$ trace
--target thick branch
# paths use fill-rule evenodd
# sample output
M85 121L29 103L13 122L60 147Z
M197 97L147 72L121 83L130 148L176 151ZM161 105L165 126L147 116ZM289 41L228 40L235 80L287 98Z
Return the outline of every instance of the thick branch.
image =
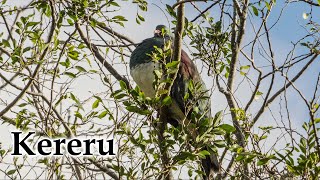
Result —
M248 7L248 0L243 6L242 11L240 11L240 8L237 0L234 0L233 11L233 20L231 38L231 45L232 55L231 59L230 66L229 76L227 84L227 89L228 93L224 93L227 100L231 113L233 124L235 126L236 130L235 134L237 139L237 143L242 147L244 148L245 146L245 140L244 136L243 131L238 121L236 111L234 111L238 108L234 97L233 98L234 86L234 82L236 75L236 69L238 61L240 49L244 35L245 31L246 22ZM248 165L244 165L244 177L248 177L249 175L249 169ZM240 23L237 27L237 18L239 16ZM238 16L237 14L238 11Z
M234 5L234 16L232 28L231 38L231 42L232 56L230 66L229 76L227 84L227 89L228 93L225 93L226 98L229 106L231 110L231 114L233 122L234 125L237 130L236 133L237 140L239 145L243 147L245 146L245 142L241 127L237 119L237 116L234 110L237 109L237 106L233 96L234 81L236 74L236 65L237 65L240 48L241 43L244 35L244 31L246 19L244 17L240 17L240 20L239 31L236 24L237 22L236 5ZM246 16L246 10L244 15Z
M178 61L179 63L177 66L178 68L180 64L181 59L182 39L182 37L184 29L184 23L185 25L184 19L185 21L184 14L184 3L180 4L177 10L177 25L175 31L175 35L173 47L174 47L173 56L173 61ZM166 83L170 86L169 87L165 89L168 89L168 93L170 93L172 85L177 76L178 72L178 69L175 73L171 74L170 74L169 78L172 79L172 83Z
M163 142L164 140L163 134L167 123L167 116L166 112L168 112L168 106L162 106L159 113L160 115L160 121L159 132L158 136L160 141L160 149L164 168L165 172L164 177L166 179L173 179L170 169L168 169L169 161L169 159L167 151ZM174 44L173 57L170 61L178 61L179 63L177 66L178 68L180 63L181 57L181 53L182 37L184 25L184 5L183 3L179 3L180 1L179 2L178 0L179 5L177 11L177 27L176 25ZM164 89L168 90L168 94L165 94L161 96L161 100L165 98L168 95L170 95L171 90L173 83L177 76L178 72L178 70L175 71L177 72L168 75L168 78L171 79L171 82L166 83Z

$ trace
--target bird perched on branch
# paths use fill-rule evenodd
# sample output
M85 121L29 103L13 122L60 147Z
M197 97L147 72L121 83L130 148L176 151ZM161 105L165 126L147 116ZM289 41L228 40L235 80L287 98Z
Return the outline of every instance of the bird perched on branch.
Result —
M170 94L173 103L168 108L168 122L175 127L180 126L186 119L190 119L191 113L193 108L198 108L198 114L202 114L200 120L206 118L211 118L210 103L208 98L200 98L196 101L195 94L190 93L190 82L195 85L201 85L200 89L205 90L205 86L195 65L191 60L185 51L182 50L178 73L173 83ZM166 26L162 25L158 25L155 30L153 37L143 40L136 48L133 52L130 59L130 73L136 83L145 94L147 97L155 97L156 93L153 84L155 80L154 70L161 68L160 63L156 61L152 58L152 54L156 51L156 48L164 49L167 41L173 41ZM214 172L219 171L219 164L216 155L211 151L211 155L206 155L204 160L202 158L202 167L205 173L204 179L208 179L212 176ZM202 150L208 150L209 151L206 145L204 145ZM170 57L165 61L170 62ZM169 45L169 48L176 48ZM198 129L195 134L199 134Z

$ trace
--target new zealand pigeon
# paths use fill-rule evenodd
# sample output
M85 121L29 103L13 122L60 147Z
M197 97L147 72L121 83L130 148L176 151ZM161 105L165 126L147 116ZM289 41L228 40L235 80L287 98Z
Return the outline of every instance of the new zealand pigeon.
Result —
M190 117L192 111L188 111L187 105L197 106L198 111L203 114L202 118L211 118L210 103L208 98L203 98L195 103L189 102L192 98L192 94L188 96L187 101L185 97L189 90L189 84L191 80L195 84L201 84L203 89L205 89L204 84L195 65L191 60L185 51L182 50L180 65L177 76L173 84L170 94L173 102L168 109L168 122L175 127L179 127L179 122L182 122L186 118ZM162 32L169 32L166 26L162 25L158 25L154 32L154 37L143 40L136 48L133 52L130 59L130 73L136 83L145 94L147 97L154 97L156 93L153 84L155 79L154 70L160 68L160 64L152 59L151 53L155 52L155 47L164 48L166 42L172 41L172 37L167 33ZM202 160L202 167L205 173L204 179L209 179L212 177L213 173L219 171L219 164L216 155L211 151L212 153ZM207 150L205 144L203 150Z

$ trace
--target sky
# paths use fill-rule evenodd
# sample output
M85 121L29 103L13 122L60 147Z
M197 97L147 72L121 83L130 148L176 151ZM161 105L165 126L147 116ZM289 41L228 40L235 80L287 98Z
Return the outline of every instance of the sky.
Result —
M303 13L310 13L310 7L301 3L294 3L285 7L282 15L276 26L272 28L270 32L276 59L276 63L282 64L287 54L292 48L291 42L295 42L306 34L308 30L304 26L308 21L303 18ZM135 24L135 18L138 8L134 5L128 5L122 6L121 11L114 13L124 15L129 20L125 24L125 28L117 26L114 28L122 34L124 34L132 39L136 42L140 42L144 39L152 36L155 26L159 24L164 24L172 27L163 11L165 4L172 4L173 0L149 0L148 12L138 12L145 17L145 21L141 25ZM296 92L292 88L288 90L288 105L292 115L292 122L295 129L301 130L301 126L304 121L308 121L308 112L304 105L302 100L298 97ZM314 83L320 70L320 62L318 59L311 67L308 72L301 77L296 83L297 88L301 89L305 94L307 98L310 98L314 89ZM77 84L77 88L74 88L74 92L79 95L80 99L88 97L88 92L100 92L103 86L99 83L100 79L93 79L88 77L83 81L86 82ZM277 112L279 108L278 102L273 104L270 108L275 118L268 112L264 113L261 119L256 125L273 125L279 121L280 116ZM226 105L225 98L219 93L215 91L212 96L212 111L217 112L225 109ZM268 25L273 24L278 18L280 12L285 5L283 1L278 0L273 13L268 20ZM10 131L15 129L6 125L0 125L0 142L6 142L10 138ZM189 3L186 7L186 15L190 20L199 14ZM250 22L246 25L248 30L245 36L244 43L249 42L254 36ZM313 20L320 23L320 11L317 9L313 9ZM248 92L245 88L241 88L236 92L239 96L243 95L244 103L247 96ZM250 12L250 18L252 23L256 28L260 21ZM202 74L208 88L212 86L212 81L203 72ZM22 6L22 3L29 3L26 1L14 0L7 3L13 5ZM214 17L218 17L218 9L214 8L208 12ZM211 3L198 2L199 9L204 9ZM299 47L296 53L298 54L306 52L306 49ZM256 56L257 63L262 65L266 62ZM293 68L289 74L294 74L300 69L300 65L298 68ZM277 89L283 86L283 82L279 81L275 85ZM185 39L185 46L188 46L189 39ZM7 143L3 146L10 146ZM261 98L257 103L261 103ZM197 63L198 67L202 64ZM276 140L277 136L272 139ZM241 79L237 79L238 83Z

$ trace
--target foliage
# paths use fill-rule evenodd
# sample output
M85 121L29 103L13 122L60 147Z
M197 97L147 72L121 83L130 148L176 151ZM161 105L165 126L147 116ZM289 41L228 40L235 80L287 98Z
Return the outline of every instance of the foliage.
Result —
M153 5L144 0L121 1L107 0L78 0L56 1L32 0L22 5L14 6L12 1L1 0L0 9L1 18L0 49L0 120L3 126L25 131L37 131L37 136L33 141L42 136L54 138L77 136L81 137L90 136L114 137L117 145L117 154L113 157L102 157L98 156L70 158L66 156L60 157L10 157L10 148L3 140L0 152L0 178L25 179L35 178L46 179L85 179L89 178L140 179L161 179L166 171L173 172L173 178L201 178L203 173L200 164L202 158L211 153L201 147L208 146L210 151L218 152L222 171L217 174L217 178L237 179L284 178L319 179L320 175L319 116L319 79L308 81L309 90L300 88L298 81L305 74L319 73L319 68L313 71L311 64L315 62L320 54L319 23L314 19L320 4L315 1L280 2L275 0L251 1L236 1L179 2L188 4L186 11L195 12L186 16L183 37L200 72L207 84L214 83L205 93L202 86L190 80L185 98L190 112L190 126L174 127L166 124L163 133L159 135L159 108L173 103L167 89L162 89L163 85L174 80L166 77L177 72L179 61L166 62L167 57L172 56L171 41L163 49L158 47L152 55L154 61L162 63L161 69L154 71L155 78L154 86L157 91L157 97L148 97L136 87L130 77L127 65L130 55L137 42L122 34L129 33L133 27L144 28L150 21L149 14ZM306 33L293 40L286 56L276 48L270 36L274 33L271 29L282 23L277 20L271 23L268 18L272 15L280 19L288 4L297 7L297 3L312 7L310 11L303 15ZM172 25L176 25L179 19L175 8L180 5L170 0L170 4L159 4ZM208 98L212 101L213 118L204 118L195 105L199 100ZM292 125L294 115L301 112L306 114L303 119L294 120L303 123L301 128ZM302 102L298 113L290 106L295 101ZM127 11L126 6L135 9L133 17ZM191 136L194 129L200 132L196 137ZM163 166L165 152L169 163ZM140 35L147 37L142 29ZM159 97L166 94L164 98Z

